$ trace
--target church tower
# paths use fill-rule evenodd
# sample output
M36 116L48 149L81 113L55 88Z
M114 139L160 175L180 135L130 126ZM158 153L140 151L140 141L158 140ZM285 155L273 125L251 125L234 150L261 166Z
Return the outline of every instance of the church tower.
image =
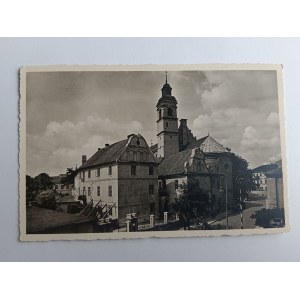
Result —
M172 89L167 80L167 73L166 75L166 81L161 90L162 92L162 97L158 101L157 106L157 140L158 144L157 157L165 157L171 154L179 152L179 134L178 129L177 106L177 102L176 98L172 94Z

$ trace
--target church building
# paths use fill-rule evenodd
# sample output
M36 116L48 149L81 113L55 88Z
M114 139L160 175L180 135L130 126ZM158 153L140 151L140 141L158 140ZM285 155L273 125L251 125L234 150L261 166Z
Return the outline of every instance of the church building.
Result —
M224 209L226 200L229 206L233 204L233 199L232 164L230 151L224 147L208 134L208 135L197 140L188 127L187 123L187 119L181 119L178 128L177 102L176 98L172 95L172 89L167 80L166 74L166 80L161 90L163 94L156 104L157 112L157 144L151 146L151 149L156 157L159 164L158 169L159 191L159 206L160 212L168 210L171 211L176 199L179 186L191 180L197 180L202 190L208 195L211 205L211 209L214 213Z

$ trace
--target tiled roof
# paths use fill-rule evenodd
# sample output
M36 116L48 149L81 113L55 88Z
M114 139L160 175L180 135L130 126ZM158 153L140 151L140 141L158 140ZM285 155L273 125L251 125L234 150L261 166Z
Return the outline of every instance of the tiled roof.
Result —
M94 166L108 163L115 162L120 156L122 154L126 144L127 144L128 139L125 139L110 145L97 151L94 155L83 164L77 169L79 170Z
M150 147L150 148L152 152L156 152L158 149L158 143L155 144L151 146Z
M35 207L34 206L30 208L26 208L26 227L27 233L35 233L47 230L65 226L73 224L76 224L88 222L92 222L93 220L92 218L80 215L74 214L65 213L53 210L43 208Z
M189 150L182 151L168 156L164 158L158 167L158 176L166 176L171 175L180 174L184 173L184 166L185 162L187 162L191 156L192 152L192 149L187 149Z
M205 137L204 137L193 142L187 145L186 149L190 149L199 148L205 153L223 153L230 152L219 143L210 136L209 135Z

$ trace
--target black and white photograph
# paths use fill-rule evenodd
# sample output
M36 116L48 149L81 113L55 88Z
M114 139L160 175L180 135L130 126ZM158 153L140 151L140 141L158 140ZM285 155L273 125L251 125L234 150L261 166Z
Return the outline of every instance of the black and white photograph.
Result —
M282 73L282 65L215 65L67 66L23 67L20 72L20 222L21 241L30 241L69 239L104 239L162 237L178 237L261 234L287 232L289 228L287 200Z

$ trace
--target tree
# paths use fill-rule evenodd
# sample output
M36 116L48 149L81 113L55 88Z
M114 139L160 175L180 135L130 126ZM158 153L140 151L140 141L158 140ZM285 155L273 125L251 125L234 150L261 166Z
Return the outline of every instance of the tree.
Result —
M72 168L67 168L66 173L67 176L61 180L62 184L71 185L69 184L74 184L74 181L77 174L77 171Z
M284 210L283 208L279 208L269 209L264 208L262 209L257 211L252 215L251 216L252 219L255 219L255 225L258 226L265 228L271 228L272 226L270 222L272 219L277 218L282 219L284 223Z
M34 178L28 175L26 175L26 204L35 200L36 192L36 186Z
M34 178L34 179L37 190L41 190L39 191L50 189L53 187L53 183L50 176L46 173L41 173Z
M205 214L207 210L210 206L208 194L204 190L200 188L199 180L188 179L188 183L184 183L179 186L176 202L175 208L180 216L185 219L189 219L195 217L199 217Z
M253 181L252 175L252 171L253 170L249 169L249 165L247 161L240 156L233 153L231 153L232 165L233 190L233 195L236 203L238 203L240 197L243 199L247 198L248 194L251 190L255 189L255 185Z
M29 204L29 202L38 201L37 196L43 192L43 191L52 190L53 184L49 175L45 173L41 173L34 178L30 177L32 176L26 175L26 204Z

